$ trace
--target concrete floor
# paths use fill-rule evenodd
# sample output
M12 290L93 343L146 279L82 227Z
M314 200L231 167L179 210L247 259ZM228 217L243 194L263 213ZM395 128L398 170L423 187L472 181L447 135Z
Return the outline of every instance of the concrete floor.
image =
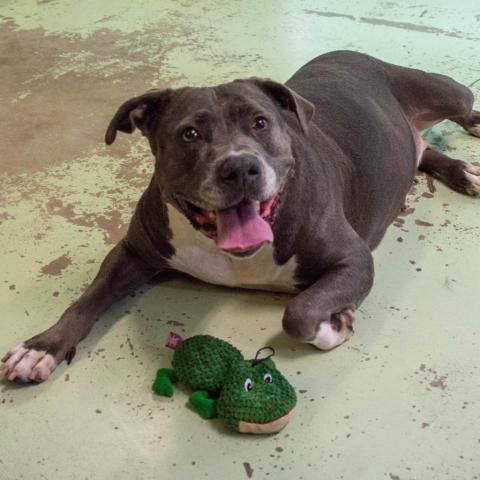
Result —
M34 479L232 479L461 480L480 479L480 444L479 201L463 197L421 177L407 200L410 210L394 225L376 253L377 284L357 315L356 334L346 345L326 354L288 339L281 331L280 318L289 296L223 289L184 280L146 287L108 312L80 348L72 366L61 365L48 382L31 388L0 383L0 476L1 480ZM124 232L136 200L149 179L153 164L141 136L123 136L108 150L102 142L104 130L113 112L123 100L154 86L206 85L253 75L285 80L295 69L315 55L334 49L358 49L392 62L452 75L465 85L480 79L480 5L477 0L369 1L353 0L190 1L2 0L0 7L1 190L0 351L4 350L52 324L92 278L105 254ZM204 421L186 407L186 393L178 389L173 400L153 397L149 388L157 368L170 365L171 351L161 347L170 329L187 336L205 332L230 339L248 356L267 343L275 347L277 363L299 392L298 413L284 431L273 437L252 437L229 433L216 421ZM457 158L472 161L480 159L480 142L452 124L441 124L428 134L430 141ZM480 100L479 81L471 87Z

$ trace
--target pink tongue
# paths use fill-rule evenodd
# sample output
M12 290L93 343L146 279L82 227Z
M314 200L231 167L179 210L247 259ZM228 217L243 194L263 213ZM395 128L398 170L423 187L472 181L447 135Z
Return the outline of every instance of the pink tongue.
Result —
M273 233L270 226L258 213L254 201L244 201L228 209L217 211L217 247L222 250L235 251L249 250L265 242L273 242Z

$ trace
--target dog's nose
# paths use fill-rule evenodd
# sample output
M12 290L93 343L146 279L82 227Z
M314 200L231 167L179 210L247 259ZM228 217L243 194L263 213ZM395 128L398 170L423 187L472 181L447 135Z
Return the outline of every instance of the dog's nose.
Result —
M253 155L239 155L226 158L218 168L218 174L221 182L227 185L234 186L242 185L245 187L253 185L260 181L262 177L262 166L259 159Z

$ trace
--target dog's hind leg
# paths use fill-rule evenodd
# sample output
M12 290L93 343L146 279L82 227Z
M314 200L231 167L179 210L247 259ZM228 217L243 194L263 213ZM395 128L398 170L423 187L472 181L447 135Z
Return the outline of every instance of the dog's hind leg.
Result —
M421 137L421 131L447 119L460 125L472 135L480 137L480 112L473 110L474 95L469 88L457 82L448 76L402 67L388 65L384 67L392 88L393 93L401 105L409 122L415 137L420 158L418 168L438 179L454 190L467 195L475 196L480 193L480 168L449 157L428 147L426 143Z
M467 131L472 135L480 138L480 111L471 111L470 114L465 117L449 118L460 125Z
M474 135L480 135L480 113L473 110L474 97L472 91L467 87L444 75L433 73L429 73L419 70L386 64L384 68L393 93L402 107L411 126L419 131L429 128L439 122L447 119L456 122Z
M460 193L472 196L476 196L480 194L480 167L469 164L460 160L454 159L447 156L440 152L428 148L423 152L418 169L423 171L438 179L454 190Z

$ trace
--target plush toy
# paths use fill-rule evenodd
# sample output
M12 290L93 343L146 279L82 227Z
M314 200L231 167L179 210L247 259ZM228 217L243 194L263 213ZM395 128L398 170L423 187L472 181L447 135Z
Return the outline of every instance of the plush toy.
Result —
M285 378L279 373L270 357L274 355L273 349L269 347L260 349L253 360L245 360L239 350L221 339L206 335L193 336L183 341L177 334L171 334L166 345L175 349L172 364L173 369L159 369L153 387L155 393L170 397L174 394L172 382L178 381L194 391L189 398L190 406L204 418L212 418L217 416L230 427L242 433L274 433L280 431L289 420L296 404L296 395L294 390ZM270 350L268 355L260 359L263 350Z

